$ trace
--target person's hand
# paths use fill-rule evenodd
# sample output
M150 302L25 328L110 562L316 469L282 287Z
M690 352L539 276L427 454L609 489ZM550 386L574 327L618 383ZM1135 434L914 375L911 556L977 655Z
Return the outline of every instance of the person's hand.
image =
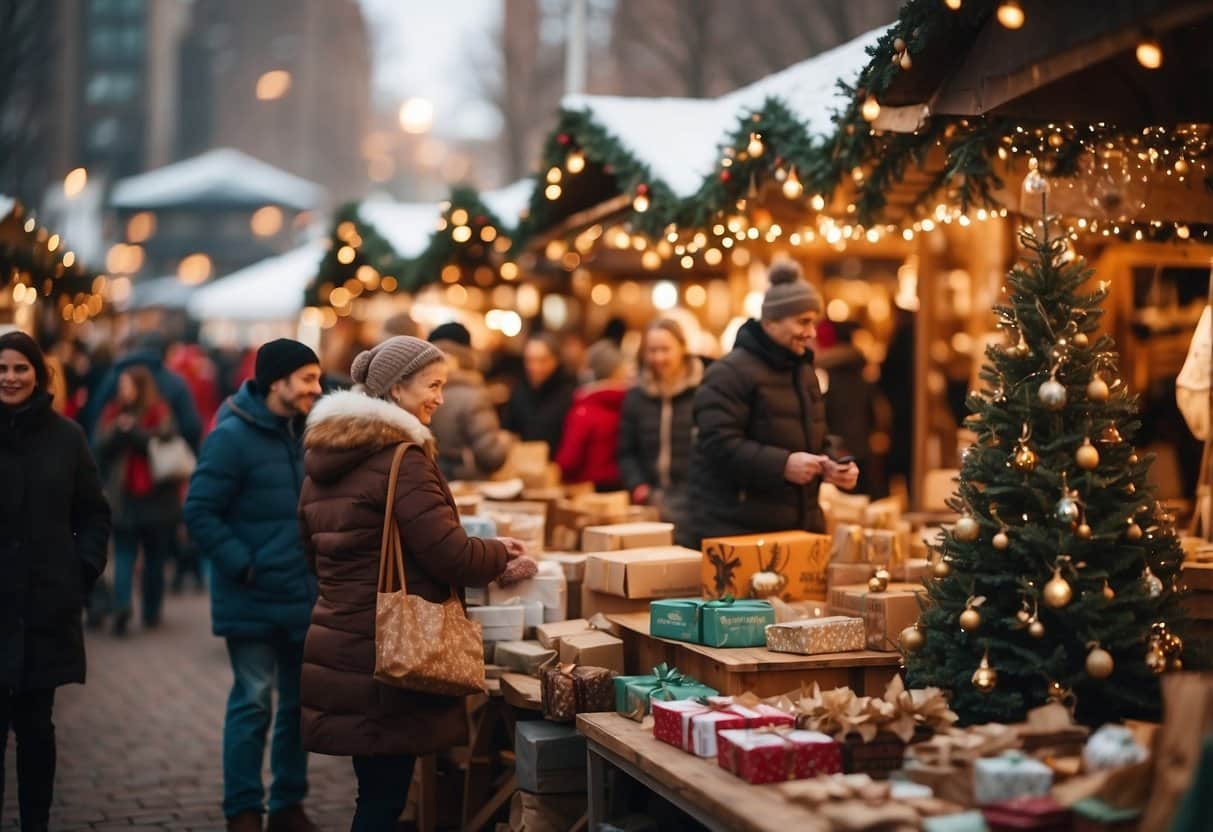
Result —
M527 549L526 545L523 541L510 537L500 537L499 540L505 545L508 559L512 560L516 558L527 556Z
M859 473L858 465L853 461L842 464L829 460L824 467L824 480L844 490L851 490L857 485Z
M784 476L785 480L796 485L805 485L821 474L823 469L823 463L828 461L828 457L802 452L792 452L785 463Z
M498 584L504 588L535 576L538 570L537 563L529 557L519 556L508 561L506 567L497 580Z

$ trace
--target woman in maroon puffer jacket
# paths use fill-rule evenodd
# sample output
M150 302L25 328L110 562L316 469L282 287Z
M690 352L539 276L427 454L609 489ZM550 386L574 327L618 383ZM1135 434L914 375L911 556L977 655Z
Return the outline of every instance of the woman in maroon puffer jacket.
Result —
M375 612L381 535L391 461L399 443L410 443L400 466L394 510L404 550L408 592L438 603L448 598L452 587L484 586L495 578L507 583L536 569L517 540L469 538L463 531L452 496L438 468L428 422L441 401L448 370L443 353L428 342L400 335L358 355L350 371L359 387L322 398L310 413L305 440L305 480L300 501L301 525L307 554L317 575L319 593L305 644L301 688L303 742L307 751L352 757L359 788L352 831L392 830L405 802L415 757L453 746L464 740L466 720L463 699L410 692L375 681Z

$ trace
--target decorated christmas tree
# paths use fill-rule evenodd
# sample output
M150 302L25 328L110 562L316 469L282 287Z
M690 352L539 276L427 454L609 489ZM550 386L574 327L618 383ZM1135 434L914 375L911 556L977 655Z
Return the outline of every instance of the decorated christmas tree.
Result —
M1011 270L1004 288L1005 303L994 308L999 326L1010 336L1005 346L989 346L981 375L985 388L969 396L969 424L978 437L963 456L959 488L951 504L962 516L940 539L929 599L917 625L901 633L910 687L939 686L953 691L953 707L965 722L1013 721L1051 698L1075 705L1079 720L1091 724L1127 717L1158 717L1159 674L1183 667L1182 616L1175 589L1182 553L1171 522L1146 482L1151 459L1134 450L1138 404L1118 375L1114 341L1097 330L1109 286L1088 287L1092 272L1070 253L1057 224L1045 218L1020 232L1027 261ZM1025 196L1038 201L1046 218L1048 183L1033 170L1024 181Z

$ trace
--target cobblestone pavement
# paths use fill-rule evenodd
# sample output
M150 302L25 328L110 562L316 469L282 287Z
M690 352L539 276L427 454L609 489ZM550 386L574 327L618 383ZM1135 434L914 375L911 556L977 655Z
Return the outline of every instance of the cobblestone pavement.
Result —
M59 688L54 709L59 758L51 832L83 830L161 830L177 832L223 830L221 744L222 722L231 674L222 640L211 635L208 598L199 594L167 598L163 625L156 631L144 632L135 624L129 637L119 640L105 632L88 634L88 685ZM348 758L310 756L308 811L323 830L347 830L353 809L354 779ZM2 831L18 830L14 737L9 736ZM269 783L268 749L264 782Z

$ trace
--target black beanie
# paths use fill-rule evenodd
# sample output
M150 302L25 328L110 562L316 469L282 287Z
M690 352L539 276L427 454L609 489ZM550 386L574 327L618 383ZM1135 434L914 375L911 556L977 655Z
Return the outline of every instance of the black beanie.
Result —
M295 340L280 338L263 344L258 350L255 361L255 382L259 392L265 395L275 381L287 377L301 367L310 364L319 364L319 358L311 348Z
M469 330L463 325L457 322L447 322L436 327L430 334L428 339L432 344L441 341L448 341L466 347L471 347L471 338Z

